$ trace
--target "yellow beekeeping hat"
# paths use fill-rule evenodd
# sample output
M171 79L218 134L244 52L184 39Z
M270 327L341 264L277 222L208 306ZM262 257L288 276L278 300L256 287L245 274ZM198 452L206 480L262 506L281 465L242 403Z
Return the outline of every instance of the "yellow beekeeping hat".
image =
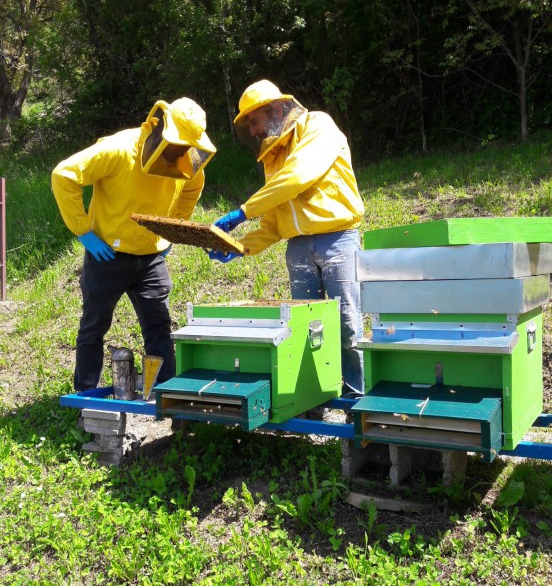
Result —
M176 178L184 178L189 179L205 166L217 150L206 133L206 116L204 111L199 105L189 98L180 98L170 104L162 100L157 101L151 110L143 127L143 131L147 133L141 155L143 172L163 175L170 174ZM187 155L179 159L180 163L178 168L170 169L165 166L160 166L160 155L168 145L178 145L190 147Z
M216 149L206 134L206 115L203 109L199 105L189 98L180 98L169 104L161 100L157 102L152 109L149 118L154 115L159 107L163 112L164 124L162 136L168 143L173 144L192 146L208 152L216 152Z
M278 87L268 80L261 80L247 87L240 98L239 105L239 112L234 121L234 125L254 110L264 105L276 100L283 100L288 99L295 100L292 94L282 94Z

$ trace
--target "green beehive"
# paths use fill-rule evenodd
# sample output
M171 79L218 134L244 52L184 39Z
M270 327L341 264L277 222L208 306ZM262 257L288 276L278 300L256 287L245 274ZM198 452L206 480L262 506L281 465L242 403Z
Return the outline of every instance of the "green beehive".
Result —
M240 413L236 413L235 422L242 422L246 428L254 428L268 420L275 423L280 423L339 396L341 389L340 317L338 300L242 302L216 305L188 305L188 324L172 334L176 347L177 377L155 388L157 396L158 416L174 415L176 410L191 417L197 412L198 398L206 403L208 393L210 405L202 404L208 420L226 422L222 417L217 417L217 409L230 413L226 406L241 403ZM243 384L235 393L229 385L223 389L218 384L221 373L232 373L232 384L240 384L240 377L248 378L252 374L258 375L256 385L260 388L249 387L249 396L245 398ZM263 380L270 384L269 400L255 401L252 397L263 390ZM250 406L263 404L265 420L258 419L258 412L248 412ZM213 381L213 386L194 397L193 393L208 383L209 375ZM218 396L219 405L213 405L213 394ZM201 385L197 380L197 371L201 373ZM163 401L163 395L167 398L171 393L171 401ZM255 425L249 421L256 416ZM182 400L177 400L180 392Z
M397 383L406 398L410 394L425 393L424 399L430 398L445 388L451 397L459 398L465 393L473 393L473 389L480 389L481 400L499 394L502 413L502 448L514 449L542 410L542 314L537 310L515 317L478 315L479 320L488 319L487 325L494 329L482 330L483 321L474 321L473 316L441 316L441 322L428 321L422 326L424 317L419 314L400 315L402 321L397 320L397 315L379 315L371 341L360 342L360 346L364 348L366 388L368 396L360 401L355 408L361 410L369 405L370 390L379 389L382 383L389 382ZM443 403L441 417L456 418L458 413L451 406ZM496 438L492 437L487 445L488 450L495 449ZM389 402L389 412L399 412L397 405ZM382 324L386 333L380 334ZM428 417L423 411L419 417ZM410 330L413 325L417 331Z
M548 301L550 273L552 269L552 247L545 240L552 240L552 218L481 218L443 220L365 233L366 249L357 255L357 278L361 283L362 310L372 314L372 330L360 345L364 348L367 396L354 407L357 440L363 441L383 441L440 448L467 449L480 452L491 462L500 447L513 450L542 411L542 305ZM401 396L404 401L405 413L401 410Z

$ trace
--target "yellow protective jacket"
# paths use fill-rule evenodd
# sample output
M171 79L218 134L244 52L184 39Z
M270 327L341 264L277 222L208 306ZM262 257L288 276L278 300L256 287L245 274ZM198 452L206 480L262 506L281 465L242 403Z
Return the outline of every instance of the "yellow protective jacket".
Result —
M191 215L203 189L205 177L202 169L189 180L145 174L141 168L140 155L143 142L152 130L145 124L140 128L129 129L101 139L95 144L59 163L52 173L52 189L63 219L68 228L77 236L92 231L116 251L139 255L150 254L164 250L170 243L141 226L129 217L131 213L165 216L188 220ZM83 186L93 185L93 193L87 212L83 200Z
M250 198L241 207L248 219L263 216L258 229L250 232L240 240L250 255L257 254L282 239L288 239L296 236L334 232L358 227L364 214L364 206L359 193L351 162L350 152L346 139L330 116L322 112L306 112L299 117L289 133L279 139L274 149L267 151L262 157L265 174L265 185Z

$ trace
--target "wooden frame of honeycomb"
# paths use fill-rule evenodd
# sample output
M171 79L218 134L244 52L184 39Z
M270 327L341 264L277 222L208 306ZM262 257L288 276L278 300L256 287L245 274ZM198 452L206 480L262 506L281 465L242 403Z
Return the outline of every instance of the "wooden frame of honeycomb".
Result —
M225 253L232 252L244 253L244 246L231 236L212 224L205 224L178 219L133 213L129 216L139 224L154 233L170 242L177 244L185 244L211 250L218 250Z

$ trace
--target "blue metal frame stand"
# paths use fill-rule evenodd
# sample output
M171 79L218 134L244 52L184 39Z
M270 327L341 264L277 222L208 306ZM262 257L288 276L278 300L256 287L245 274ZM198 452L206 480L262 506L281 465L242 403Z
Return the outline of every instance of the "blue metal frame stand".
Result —
M112 393L112 387L104 387L77 394L70 394L60 397L61 406L83 409L89 409L156 416L155 398L145 401L139 399L131 401L112 399L107 399ZM292 418L281 424L266 423L259 428L308 434L312 434L354 440L354 424L311 420L299 418ZM544 443L523 441L513 450L501 450L500 455L552 461L552 443ZM355 404L357 400L351 399L333 399L322 406L327 408L347 410ZM552 427L552 414L542 414L536 420L532 427ZM194 420L194 417L174 416L177 418Z

